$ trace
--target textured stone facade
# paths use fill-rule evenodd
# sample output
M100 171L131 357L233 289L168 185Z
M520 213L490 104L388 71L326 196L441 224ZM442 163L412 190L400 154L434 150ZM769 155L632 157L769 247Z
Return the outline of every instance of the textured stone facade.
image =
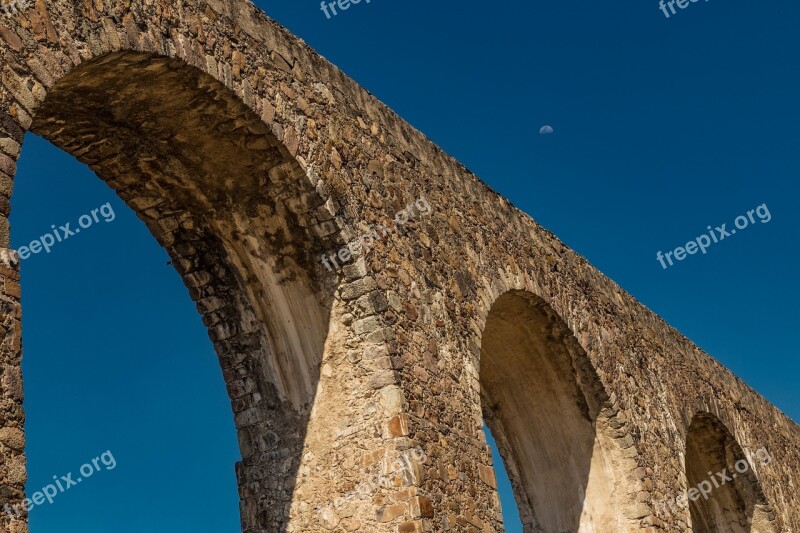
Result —
M9 247L8 215L16 164L25 131L32 130L83 161L127 202L171 255L209 329L228 385L243 459L237 466L243 532L340 532L503 531L492 462L481 428L484 417L496 436L509 471L527 531L755 531L800 531L800 427L500 196L320 56L250 4L241 0L80 0L38 0L16 16L0 19L0 452L0 496L13 504L24 498L25 470L18 260ZM432 205L430 216L412 218L399 232L358 251L340 270L326 268L320 259L388 220L419 197ZM751 471L703 499L665 513L658 504L686 493L703 475L750 457ZM1 515L0 530L27 532L26 522ZM769 450L769 464L751 459L760 448Z

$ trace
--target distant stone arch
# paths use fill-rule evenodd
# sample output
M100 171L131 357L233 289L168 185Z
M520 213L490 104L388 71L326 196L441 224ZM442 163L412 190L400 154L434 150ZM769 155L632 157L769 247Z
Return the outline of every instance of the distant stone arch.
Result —
M634 522L628 518L637 488L631 473L637 466L623 450L625 430L590 361L564 321L539 297L524 291L511 291L499 296L490 310L482 336L480 366L481 397L485 419L497 441L498 447L507 467L526 532L628 531L634 529Z
M765 498L754 470L758 463L771 460L768 450L761 449L751 456L747 455L721 420L708 412L696 414L689 427L686 445L686 473L688 488L687 494L692 531L696 533L775 533L778 528L768 508Z

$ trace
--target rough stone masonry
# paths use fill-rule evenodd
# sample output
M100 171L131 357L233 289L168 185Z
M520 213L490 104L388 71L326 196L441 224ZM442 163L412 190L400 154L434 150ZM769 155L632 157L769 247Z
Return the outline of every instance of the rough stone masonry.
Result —
M800 532L800 427L468 171L314 51L244 0L38 0L0 24L0 498L15 505L23 500L26 480L18 258L9 248L8 217L15 170L25 132L32 130L81 160L122 197L169 252L210 332L227 382L243 459L237 466L243 532L491 532L503 530L491 456L481 429L485 419L498 440L527 532L628 531ZM377 243L338 272L325 269L319 261L424 195L433 213L410 221L395 236ZM744 460L748 471L703 497L666 511L657 502L674 501L715 472L730 471ZM1 531L27 532L26 518L1 515ZM764 448L772 459L767 465L754 459L754 451Z

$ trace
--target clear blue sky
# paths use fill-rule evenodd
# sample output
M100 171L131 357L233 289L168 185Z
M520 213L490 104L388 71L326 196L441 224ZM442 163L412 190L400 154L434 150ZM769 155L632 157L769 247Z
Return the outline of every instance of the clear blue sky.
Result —
M260 6L506 196L796 420L800 420L798 345L790 340L798 330L799 189L800 59L800 3L788 0L761 3L738 0L697 2L667 20L655 0L608 2L504 2L393 0L364 1L328 21L315 0L257 1ZM49 229L111 201L117 219L99 223L44 254L23 261L24 351L30 492L110 449L118 467L99 473L31 514L32 532L238 532L238 511L233 464L239 458L231 413L218 364L199 317L167 257L147 231L106 186L72 158L29 135L24 148L13 202L12 242L18 248ZM664 271L655 254L670 251L704 232L766 202L772 217ZM505 510L513 509L507 486L501 487ZM555 128L552 135L538 135L545 123Z

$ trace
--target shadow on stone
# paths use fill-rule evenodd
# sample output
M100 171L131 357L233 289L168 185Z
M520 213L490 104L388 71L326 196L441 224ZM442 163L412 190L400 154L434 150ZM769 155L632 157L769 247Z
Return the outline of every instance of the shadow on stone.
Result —
M702 413L695 416L690 426L687 438L686 465L687 484L690 490L689 505L693 533L773 533L779 531L776 525L770 518L765 499L756 476L742 449L721 421L709 413ZM704 482L709 489L705 491L709 497L700 496L692 499L691 489L700 487ZM759 460L753 456L753 461Z

